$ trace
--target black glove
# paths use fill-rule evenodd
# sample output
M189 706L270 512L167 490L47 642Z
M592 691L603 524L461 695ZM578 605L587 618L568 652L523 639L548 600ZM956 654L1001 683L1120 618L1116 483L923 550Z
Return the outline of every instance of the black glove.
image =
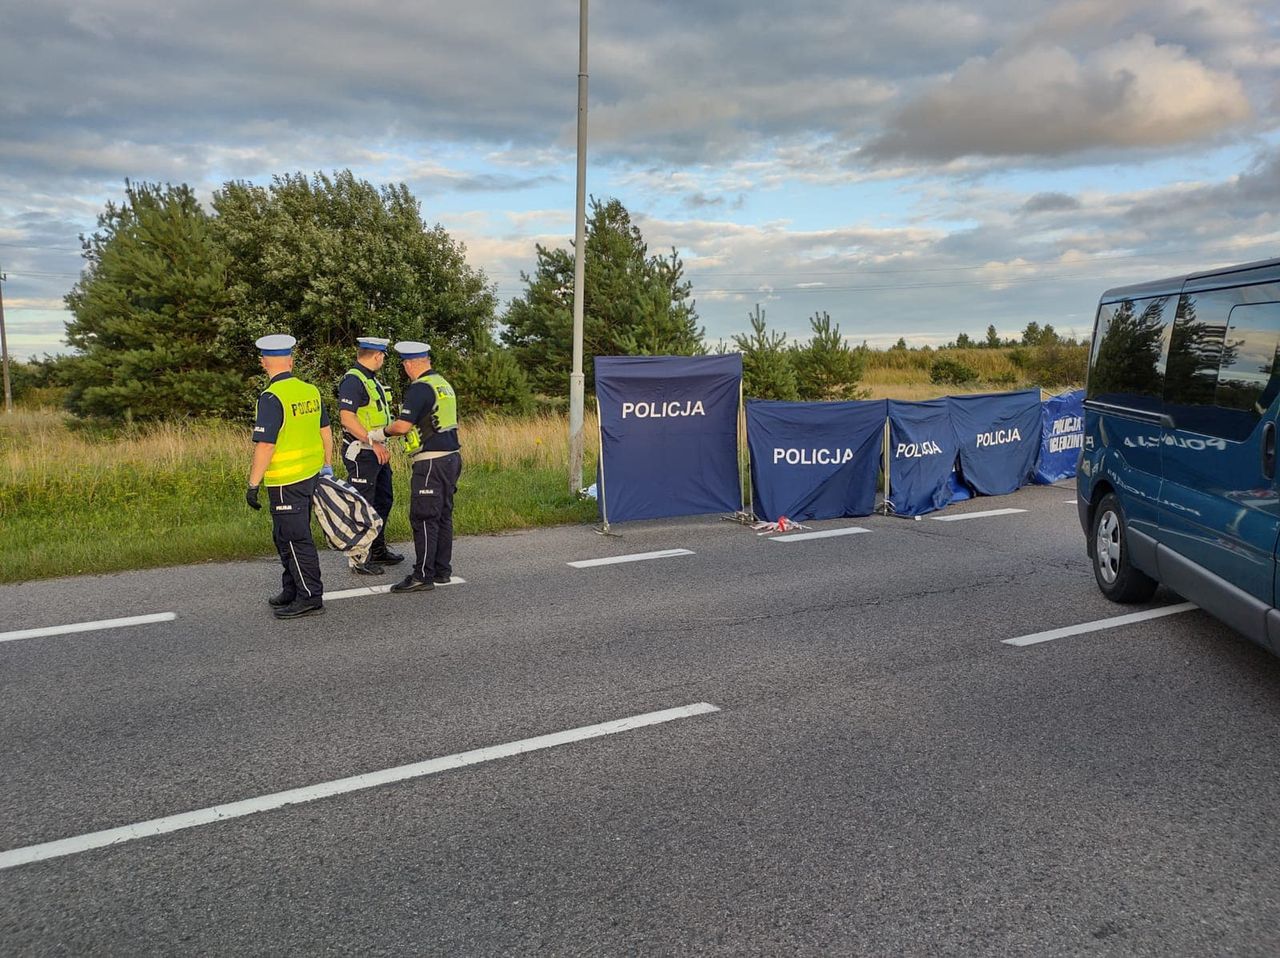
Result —
M260 485L250 485L246 487L245 499L249 507L255 510L260 510L261 506L259 501Z

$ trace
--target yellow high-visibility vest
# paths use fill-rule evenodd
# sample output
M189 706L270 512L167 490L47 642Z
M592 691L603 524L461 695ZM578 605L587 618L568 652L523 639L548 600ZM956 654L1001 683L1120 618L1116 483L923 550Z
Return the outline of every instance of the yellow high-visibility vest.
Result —
M264 479L266 486L281 486L308 479L318 474L324 463L324 451L320 433L321 401L319 390L315 386L291 376L270 384L265 391L277 397L283 407L284 417Z
M405 444L406 452L413 454L421 449L425 437L457 429L458 425L457 404L456 395L452 387L440 373L430 370L413 382L426 384L432 388L436 396L436 403L429 421L417 423L406 435Z
M388 396L382 384L368 375L361 367L355 366L349 370L347 374L356 376L365 388L369 401L356 410L357 419L367 431L386 426L391 420Z

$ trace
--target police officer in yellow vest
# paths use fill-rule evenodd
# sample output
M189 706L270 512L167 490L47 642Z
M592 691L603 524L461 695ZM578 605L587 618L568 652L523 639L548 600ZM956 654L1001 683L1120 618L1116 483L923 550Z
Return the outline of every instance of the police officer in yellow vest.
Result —
M390 550L385 543L385 529L393 504L393 489L389 454L385 442L371 442L369 431L390 425L392 416L389 395L384 385L375 378L385 363L389 339L366 336L357 339L357 361L340 382L338 389L340 421L348 440L342 457L351 485L364 496L383 520L384 528L372 545L367 564L350 563L351 569L359 574L380 575L383 571L382 566L401 562L405 557Z
M395 347L412 382L406 391L398 418L383 430L375 430L371 435L376 442L388 435L405 435L405 451L412 457L409 516L415 544L416 559L413 571L389 590L397 593L431 590L436 583L449 583L452 573L453 511L455 490L462 467L458 434L457 400L453 389L444 377L432 370L429 346L425 343L409 341L397 343Z
M259 395L253 437L255 445L246 494L248 506L260 510L260 486L265 482L273 526L273 536L283 568L281 593L268 600L277 618L285 619L323 612L323 591L317 550L310 530L311 501L318 475L332 475L332 433L318 388L294 377L292 351L297 341L289 335L271 335L257 339L261 365L270 379L266 390Z

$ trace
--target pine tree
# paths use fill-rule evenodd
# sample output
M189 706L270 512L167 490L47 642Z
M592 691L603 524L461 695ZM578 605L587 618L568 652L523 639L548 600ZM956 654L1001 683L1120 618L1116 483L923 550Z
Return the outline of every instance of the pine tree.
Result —
M74 318L67 323L67 342L81 353L62 366L59 376L68 383L68 407L82 415L131 420L242 414L248 411L250 395L229 339L227 277L229 258L214 239L208 215L187 186L126 183L123 203L109 202L97 221L97 232L81 239L87 268L64 299Z
M841 334L838 324L833 325L829 315L825 311L810 318L812 335L808 343L792 347L792 364L797 374L799 399L808 400L838 400L860 398L862 394L857 385L863 375L866 363L866 348L851 348Z
M593 198L587 223L584 304L584 370L589 390L593 382L592 359L595 355L693 355L705 353L704 331L699 325L690 283L683 276L683 263L674 248L668 256L650 255L641 233L622 203L615 199L601 202ZM526 288L522 296L512 301L504 318L503 342L510 347L536 390L553 396L566 392L572 360L572 333L574 258L573 250L536 246L537 263L533 274L521 274Z
M787 334L767 332L765 312L758 303L749 317L752 334L736 334L732 337L742 354L743 360L744 393L752 398L783 400L795 400L799 398L799 385L790 350L786 346Z

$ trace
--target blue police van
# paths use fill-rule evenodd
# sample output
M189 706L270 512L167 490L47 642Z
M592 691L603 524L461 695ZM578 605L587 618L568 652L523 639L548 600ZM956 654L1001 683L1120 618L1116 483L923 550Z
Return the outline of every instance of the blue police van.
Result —
M1115 602L1146 602L1162 583L1269 650L1280 655L1280 622L1277 547L1280 542L1280 508L1276 480L1276 435L1280 389L1280 260L1271 260L1108 290L1100 300L1089 359L1083 449L1077 477L1079 514L1099 589Z

